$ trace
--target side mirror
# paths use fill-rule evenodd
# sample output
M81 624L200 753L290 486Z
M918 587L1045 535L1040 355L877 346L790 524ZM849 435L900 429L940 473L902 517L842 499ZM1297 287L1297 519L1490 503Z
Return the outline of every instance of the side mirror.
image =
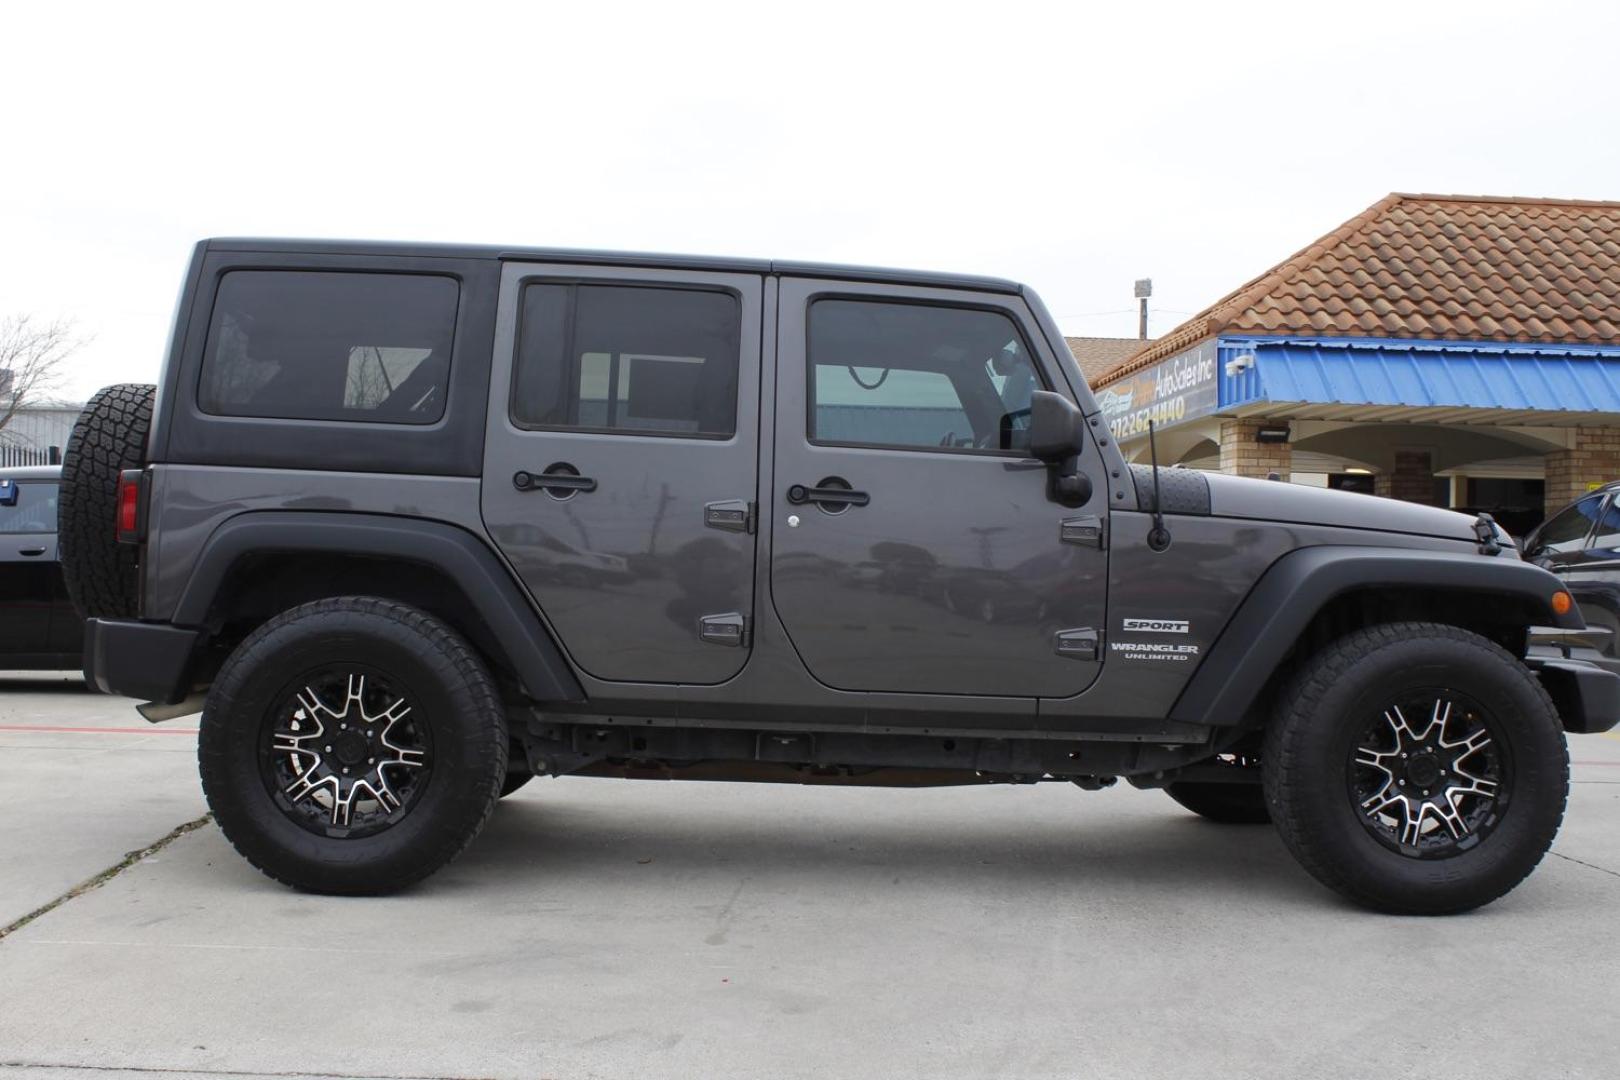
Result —
M1034 391L1030 397L1029 446L1030 455L1051 465L1079 455L1084 445L1084 418L1078 408L1062 395L1048 391Z
M1028 453L1049 465L1050 478L1048 495L1054 501L1069 507L1078 507L1088 501L1092 493L1092 481L1079 469L1079 456L1085 445L1084 417L1078 408L1062 395L1047 391L1036 391L1031 394Z

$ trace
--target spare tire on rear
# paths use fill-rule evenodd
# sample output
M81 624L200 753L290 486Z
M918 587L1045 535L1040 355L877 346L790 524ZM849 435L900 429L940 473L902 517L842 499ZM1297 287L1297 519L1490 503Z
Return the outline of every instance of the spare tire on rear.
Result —
M66 588L74 605L82 617L132 617L138 614L137 548L117 542L116 523L120 472L145 466L155 387L147 384L120 384L103 388L92 397L75 424L64 455L59 501L58 547Z

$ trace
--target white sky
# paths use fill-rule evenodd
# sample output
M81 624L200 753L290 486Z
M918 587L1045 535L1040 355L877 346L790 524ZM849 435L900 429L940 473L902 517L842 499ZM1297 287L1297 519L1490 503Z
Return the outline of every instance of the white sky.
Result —
M66 390L79 398L106 382L155 378L189 245L208 235L351 237L641 249L869 263L996 274L1033 284L1069 334L1134 336L1133 278L1154 278L1155 335L1393 190L1620 198L1620 3L1599 3L1109 4L702 4L254 3L91 5L55 0L0 8L0 312L73 317L93 340L80 351Z

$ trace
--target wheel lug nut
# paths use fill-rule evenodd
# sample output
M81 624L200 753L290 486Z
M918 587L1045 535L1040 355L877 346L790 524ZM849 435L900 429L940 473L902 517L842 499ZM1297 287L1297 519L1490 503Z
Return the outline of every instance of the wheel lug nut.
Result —
M333 748L329 744L323 749L328 753L332 752Z
M348 776L350 771L347 767L342 769L343 775Z
M1404 787L1406 783L1403 779L1397 782L1399 786Z

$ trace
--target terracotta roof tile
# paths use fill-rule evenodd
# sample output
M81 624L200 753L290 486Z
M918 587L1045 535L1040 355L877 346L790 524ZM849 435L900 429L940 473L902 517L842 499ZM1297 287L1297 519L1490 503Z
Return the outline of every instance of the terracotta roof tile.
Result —
M1615 342L1620 318L1620 202L1392 194L1235 291L1097 377L1087 372L1094 385L1104 385L1218 334L1347 334L1439 339L1532 342Z
M1112 369L1141 349L1145 343L1139 338L1087 337L1066 337L1065 340L1084 374L1088 384L1094 385Z

